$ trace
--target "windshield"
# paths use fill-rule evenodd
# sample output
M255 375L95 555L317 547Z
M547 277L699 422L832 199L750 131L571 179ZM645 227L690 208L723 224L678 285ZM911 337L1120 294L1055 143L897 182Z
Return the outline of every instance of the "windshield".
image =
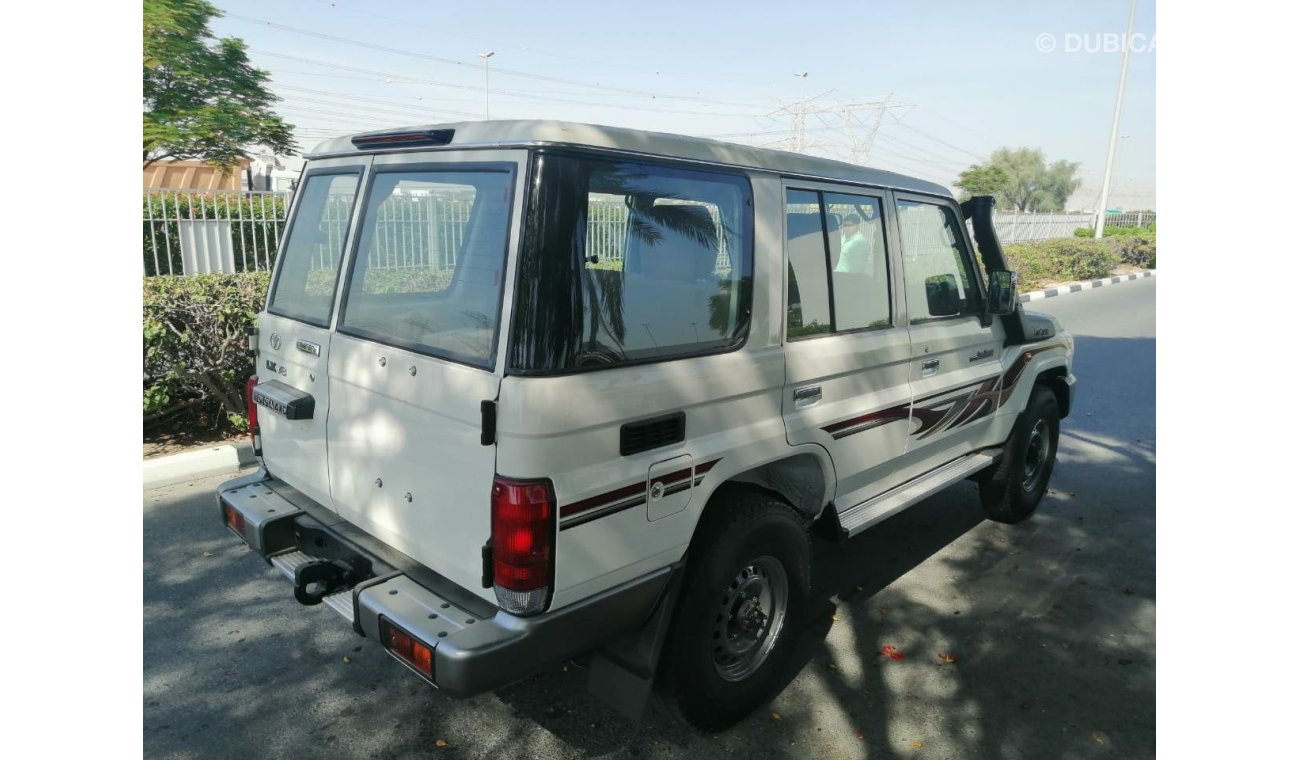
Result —
M512 171L505 166L467 170L376 171L368 193L356 251L346 287L339 327L341 332L485 368L493 367L510 224Z
M538 155L516 300L511 368L526 371L566 371L663 360L727 350L743 342L749 323L752 258L752 207L750 186L743 175L640 162L542 154Z

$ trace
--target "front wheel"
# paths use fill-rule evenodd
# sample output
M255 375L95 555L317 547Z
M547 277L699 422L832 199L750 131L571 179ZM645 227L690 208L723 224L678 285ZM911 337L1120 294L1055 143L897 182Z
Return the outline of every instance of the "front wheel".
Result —
M1046 490L1055 461L1059 435L1059 407L1054 393L1045 386L1035 385L1027 407L1017 420L1000 461L991 474L980 481L979 490L983 507L989 519L1010 524L1021 522L1034 512Z
M793 651L798 625L810 590L809 549L807 534L796 513L784 502L762 493L738 490L724 496L730 503L705 518L691 550L684 584L665 655L666 685L681 717L703 731L718 731L731 726L768 699L780 685Z

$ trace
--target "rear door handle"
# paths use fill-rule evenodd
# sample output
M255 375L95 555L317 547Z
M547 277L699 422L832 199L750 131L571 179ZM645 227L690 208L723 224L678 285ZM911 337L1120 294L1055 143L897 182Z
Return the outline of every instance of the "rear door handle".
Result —
M940 363L938 359L929 359L931 360L924 361L921 366L922 370L922 377L932 376L937 370Z
M798 388L793 391L793 398L796 409L803 408L816 404L821 400L822 396L821 386L817 385Z

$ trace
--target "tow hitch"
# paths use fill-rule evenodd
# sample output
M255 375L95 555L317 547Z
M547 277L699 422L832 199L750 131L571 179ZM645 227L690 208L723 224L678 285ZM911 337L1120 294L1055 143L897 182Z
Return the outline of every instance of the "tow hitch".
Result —
M327 595L352 587L369 576L369 562L363 558L353 562L338 560L316 560L297 567L294 574L294 596L301 604L310 606L319 604ZM365 568L360 568L355 565L365 564Z
M374 575L370 559L341 544L326 532L301 523L294 527L295 542L298 550L314 558L296 568L294 572L294 596L301 604L310 606L319 604L326 596L351 587Z

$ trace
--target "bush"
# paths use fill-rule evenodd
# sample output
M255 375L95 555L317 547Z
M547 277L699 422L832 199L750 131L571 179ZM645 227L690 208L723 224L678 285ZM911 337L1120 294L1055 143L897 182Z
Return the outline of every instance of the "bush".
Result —
M226 419L237 430L247 429L244 384L255 368L247 350L247 332L264 303L269 281L268 272L248 273L146 278L144 282L143 332L144 336L144 417L145 425L183 410L200 410Z
M1153 223L1140 227L1124 227L1108 226L1103 229L1103 237L1143 235L1154 235L1156 231L1156 225ZM1095 230L1091 227L1081 227L1075 229L1073 235L1080 238L1093 238Z
M1020 281L1019 289L1023 292L1037 289L1045 284L1096 279L1110 275L1119 262L1119 255L1104 241L1068 238L1009 245L1004 248L1010 267L1019 273Z
M1103 238L1103 242L1118 256L1121 262L1127 264L1145 269L1154 269L1156 265L1156 239L1154 234L1148 234L1144 232Z

